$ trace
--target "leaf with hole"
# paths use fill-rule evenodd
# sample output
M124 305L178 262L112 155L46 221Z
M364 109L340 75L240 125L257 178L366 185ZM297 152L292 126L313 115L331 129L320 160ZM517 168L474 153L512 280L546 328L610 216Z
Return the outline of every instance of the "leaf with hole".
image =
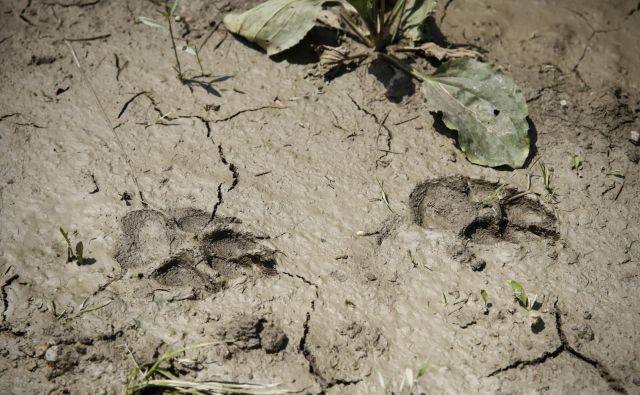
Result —
M265 49L268 55L274 55L292 47L302 40L313 27L316 19L322 10L322 5L329 0L270 0L255 7L241 14L227 14L222 21L230 32L241 36Z
M433 76L425 76L422 88L429 111L443 112L443 120L447 127L458 131L458 144L470 162L485 166L496 167L505 165L515 169L523 166L529 154L529 126L527 121L528 111L525 99L513 80L490 65L470 58L451 60L443 64Z

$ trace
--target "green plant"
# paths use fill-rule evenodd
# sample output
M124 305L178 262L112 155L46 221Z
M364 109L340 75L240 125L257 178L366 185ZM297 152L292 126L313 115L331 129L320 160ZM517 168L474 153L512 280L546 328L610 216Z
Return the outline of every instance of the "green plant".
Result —
M536 294L531 300L528 296L522 284L512 279L509 283L514 293L514 296L520 306L524 308L528 312L528 317L535 321L537 321L540 317L539 309L540 307L537 303L537 298Z
M572 156L572 169L579 175L580 173L581 168L582 170L583 159L580 155L576 154Z
M489 313L489 307L491 307L491 303L489 301L489 296L488 292L484 289L483 288L480 292L480 294L484 303L484 307L483 312L485 315Z
M196 78L210 76L204 70L201 59L200 52L204 43L199 46L190 46L186 40L184 44L177 45L173 29L172 19L179 4L180 0L175 0L172 5L166 0L164 8L160 13L164 20L164 24L150 18L139 16L138 20L145 25L167 31L169 35L175 60L175 69L178 78L181 82L186 83ZM189 74L193 70L184 70L181 64L178 50L186 53L195 56L200 72L199 76L192 74L189 78Z
M258 394L263 395L292 393L292 391L278 388L277 384L262 385L258 384L245 384L216 381L198 382L188 380L177 377L165 365L169 363L177 356L190 350L206 347L232 343L228 341L219 341L180 348L160 355L154 362L143 368L137 365L129 373L125 390L125 394L137 395L166 391L173 393L208 394Z
M482 298L486 306L488 304L489 296L488 292L486 290L482 289L480 292Z
M548 168L546 166L541 160L539 164L542 174L542 176L545 190L551 195L553 195L553 188L551 184L551 177L552 171Z
M391 382L387 383L381 373L378 374L379 381L384 391L384 395L410 395L414 394L414 391L418 391L418 380L426 374L427 364L423 363L418 369L414 377L414 372L408 368L405 371L402 379L398 387L394 387L394 383Z
M346 45L335 48L323 46L320 62L324 69L330 69L344 63L360 62L364 58L378 56L403 72L407 73L420 82L428 111L443 113L444 125L458 131L458 143L469 161L480 165L496 167L505 165L515 168L523 166L529 154L528 111L524 97L514 82L494 67L473 58L477 54L472 51L441 48L432 42L422 43L430 38L424 34L424 24L435 8L436 0L269 0L241 14L229 14L223 19L227 29L259 45L270 55L275 55L297 44L312 28L324 8L335 16L334 22L323 22L342 33ZM438 60L449 59L432 74L428 74L415 67L406 53L424 55ZM356 49L356 55L351 54L351 48Z
M63 228L59 228L60 232L65 240L67 244L67 263L71 262L76 260L78 265L82 265L84 263L83 246L83 242L81 241L78 242L75 247L75 254L68 234Z
M488 203L501 200L504 198L504 194L505 190L508 185L508 184L504 182L500 182L499 184L494 191L493 191L488 195L483 198L483 202Z

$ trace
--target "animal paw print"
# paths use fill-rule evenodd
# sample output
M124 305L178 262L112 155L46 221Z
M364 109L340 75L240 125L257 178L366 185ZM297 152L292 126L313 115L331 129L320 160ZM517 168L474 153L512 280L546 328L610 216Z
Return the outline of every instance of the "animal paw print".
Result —
M177 287L187 286L210 292L217 292L225 288L228 283L239 277L260 277L276 274L276 252L258 242L264 238L242 230L240 220L233 218L218 218L211 220L210 215L202 210L190 209L173 210L168 215L155 210L144 209L130 212L122 219L122 234L117 246L115 257L124 270L139 270L164 286Z
M457 233L464 239L480 244L492 244L502 240L516 243L530 241L538 237L554 240L559 238L556 215L538 200L523 194L515 188L503 187L496 183L459 176L452 176L428 180L419 184L410 195L410 204L413 220L418 225L425 228L436 228L449 230Z

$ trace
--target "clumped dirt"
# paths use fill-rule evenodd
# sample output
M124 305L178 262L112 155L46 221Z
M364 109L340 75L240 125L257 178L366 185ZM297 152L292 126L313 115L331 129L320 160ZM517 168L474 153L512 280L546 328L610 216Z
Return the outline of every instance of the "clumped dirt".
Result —
M398 382L405 369L428 363L421 385L427 393L640 393L640 286L640 204L638 200L640 147L630 140L632 130L640 130L640 5L636 0L576 1L442 0L428 30L437 42L471 45L517 80L528 102L535 150L525 170L490 169L468 164L438 117L425 112L418 86L379 59L325 81L319 77L312 42L328 38L318 30L297 47L272 60L219 26L224 12L256 5L257 1L189 1L178 8L177 36L199 44L209 35L201 60L213 78L184 86L175 77L167 34L138 23L137 16L156 17L154 2L8 0L0 4L0 284L0 386L6 393L121 393L133 362L149 363L166 351L203 342L231 341L189 352L171 367L188 379L273 383L308 394L379 394L378 374ZM514 299L508 280L517 279L540 304L541 320L533 323ZM85 245L86 264L66 263L66 246L58 228ZM551 170L550 190L544 186L541 163ZM70 39L84 72L79 70L64 39ZM183 68L198 69L196 61L182 53ZM479 293L483 288L490 296L486 305ZM575 154L583 161L574 169Z

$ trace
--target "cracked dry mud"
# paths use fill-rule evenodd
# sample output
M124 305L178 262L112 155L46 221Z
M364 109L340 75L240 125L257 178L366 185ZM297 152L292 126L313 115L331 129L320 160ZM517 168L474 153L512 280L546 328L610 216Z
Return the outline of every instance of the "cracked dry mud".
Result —
M481 168L466 162L451 136L423 107L418 86L379 60L325 83L314 77L310 39L273 61L217 27L202 52L203 65L220 79L212 85L181 85L174 76L171 51L165 36L135 21L138 16L155 16L153 2L106 1L60 2L10 0L0 3L1 90L0 95L0 386L4 393L121 393L133 359L142 364L173 348L229 338L234 343L192 351L173 367L188 379L278 383L305 394L379 394L378 374L398 382L405 369L428 363L421 385L427 393L525 393L640 394L640 267L639 147L629 141L630 131L639 129L640 5L636 0L540 0L521 4L506 0L450 0L440 2L431 33L454 44L474 44L518 82L527 98L537 149L528 169L510 171ZM206 38L230 8L244 9L257 1L193 1L181 5L177 33L194 43ZM510 279L517 279L541 304L541 321L533 324L511 296ZM57 228L64 227L74 242L83 240L90 265L66 263L66 247ZM540 162L553 169L551 197L541 181ZM81 75L62 39L70 39L88 78ZM93 86L112 125L107 125L87 81ZM572 168L573 154L584 159L579 171ZM490 308L480 298L480 289L489 291ZM184 56L185 67L198 68L193 59Z

